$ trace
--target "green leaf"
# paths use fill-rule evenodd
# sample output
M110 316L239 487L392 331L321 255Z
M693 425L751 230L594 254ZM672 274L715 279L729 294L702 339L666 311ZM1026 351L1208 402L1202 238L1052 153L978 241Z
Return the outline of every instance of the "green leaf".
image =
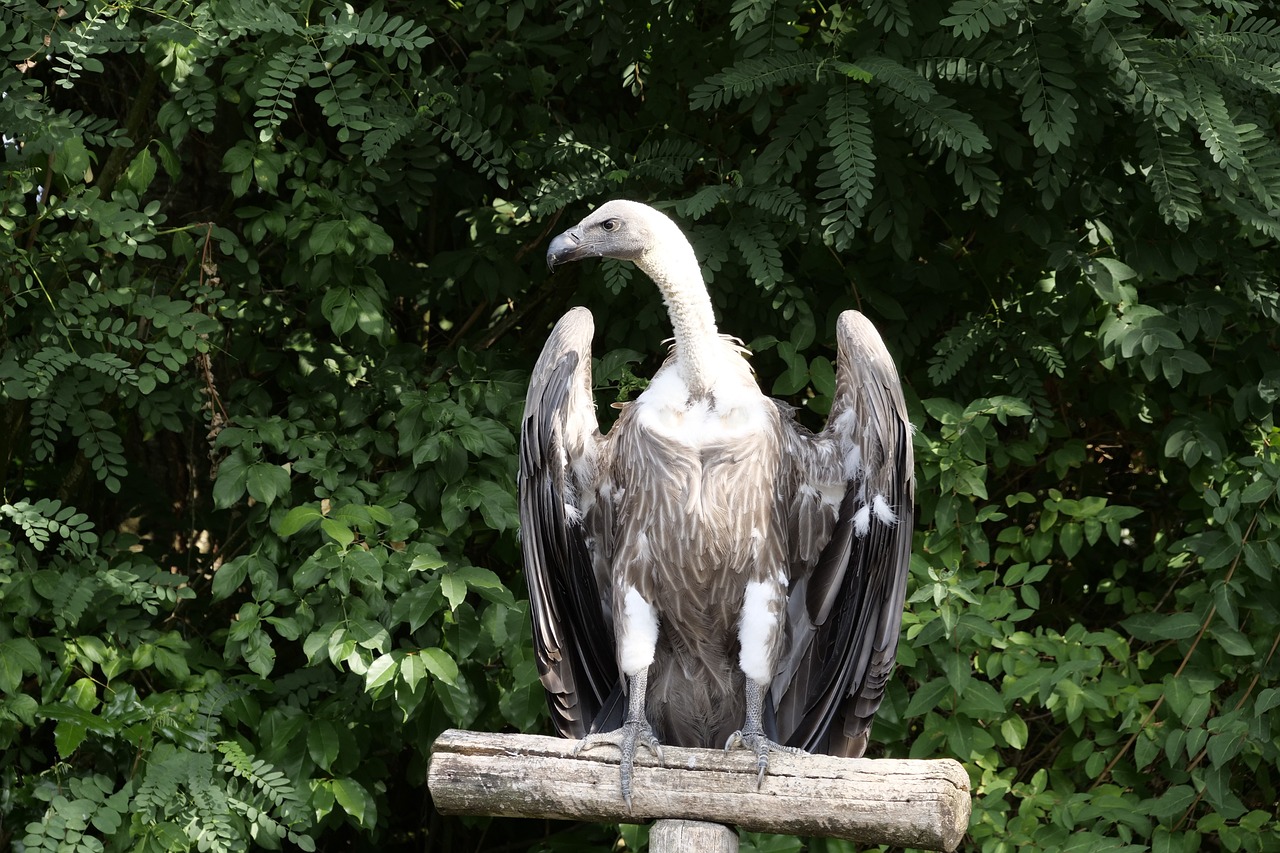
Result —
M243 555L229 561L218 568L214 575L210 591L215 601L227 598L239 588L246 580L248 572L249 555Z
M427 667L421 655L410 654L401 659L399 674L401 679L410 691L416 692L418 685L427 675Z
M365 692L372 692L392 681L397 676L398 664L395 653L382 654L372 662L365 674Z
M145 193L150 186L157 170L156 162L151 153L149 147L143 147L126 168L121 177L122 182L139 195Z
M397 621L407 623L411 632L416 631L440 610L440 588L438 580L436 583L428 583L415 586L396 600L392 610L393 616Z
M378 552L358 548L347 551L342 558L342 565L349 570L352 581L375 588L381 587L384 577L382 555Z
M1070 143L1077 121L1077 113L1080 103L1072 92L1075 85L1067 41L1051 27L1036 28L1023 42L1021 77L1023 82L1022 117L1027 124L1034 144L1051 155ZM1000 4L978 2L985 9L1000 9Z
M1072 559L1078 554L1083 543L1083 530L1080 524L1073 522L1069 522L1061 526L1059 533L1059 540L1064 553L1068 559Z
M877 158L869 113L866 108L866 99L860 88L846 79L830 87L825 107L827 126L826 141L829 149L819 161L818 197L822 202L822 237L837 250L844 249L854 237L855 230L861 223L872 196Z
M1171 787L1151 804L1150 811L1152 815L1161 820L1166 820L1176 817L1180 817L1191 805L1195 798L1195 791L1190 785L1176 785Z
M274 646L269 635L259 628L250 633L245 642L243 654L244 661L254 673L261 677L265 678L269 676L274 668L276 657Z
M283 538L287 538L301 531L309 525L322 519L323 515L317 507L307 504L293 508L281 519L276 528L277 534Z
M513 491L509 488L489 480L482 480L475 483L474 487L479 497L478 507L482 517L489 528L497 531L512 530L518 526L519 519Z
M975 679L969 682L959 696L959 702L957 710L967 714L972 718L981 720L994 719L1004 716L1007 712L1005 703L999 692L989 683Z
M1103 267L1116 283L1128 282L1139 277L1137 270L1114 257L1101 256L1093 258L1093 262Z
M355 535L349 527L332 518L323 518L320 522L320 527L323 532L340 546L345 548L351 545L355 540Z
M435 693L449 718L454 725L466 728L473 724L480 712L480 698L467 679L459 678L456 683L438 682L435 686Z
M1192 117L1197 123L1201 137L1213 158L1233 180L1245 169L1244 147L1237 127L1233 121L1222 92L1212 80L1205 76L1193 73L1187 76L1187 95Z
M68 758L83 742L87 738L88 730L85 726L69 720L64 720L57 723L54 729L54 739L55 747L59 755L64 759Z
M929 398L922 401L922 405L931 417L943 424L958 424L964 415L964 405L952 400L943 398Z
M540 684L521 686L506 692L499 698L499 707L504 719L521 730L527 730L538 721L541 716L545 714L546 703L545 692Z
M474 589L487 599L514 606L514 600L510 592L495 573L490 570L472 566L461 566L452 571L441 576L442 587L451 604L451 609L456 609L457 605L445 584L446 580L452 585L460 581L464 582L468 588Z
M798 393L809 384L809 370L807 361L796 349L792 343L784 341L778 344L777 350L786 365L786 371L773 383L772 394L787 396Z
M1251 482L1242 490L1240 498L1243 503L1263 503L1276 493L1276 480L1261 477Z
M240 501L246 490L248 472L251 462L243 449L237 448L222 461L218 468L218 472L212 492L215 506L223 509L230 508Z
M1007 717L1001 722L1000 729L1001 734L1010 747L1018 750L1026 747L1028 735L1028 728L1025 722L1019 717Z
M264 463L255 463L248 468L246 475L246 486L250 496L261 503L269 505L275 502L277 496L289 492L289 475L281 466Z
M713 109L727 102L759 92L765 89L793 82L810 76L821 60L814 53L793 51L771 56L745 59L693 87L689 106L695 110Z
M467 591L467 583L466 576L455 572L441 574L440 579L441 589L449 603L450 610L456 610L465 599Z
M472 510L480 506L483 501L483 496L476 484L472 482L459 482L447 487L441 497L441 517L447 529L451 532L460 527L468 521Z
M78 679L68 688L65 698L82 710L91 711L98 705L97 686L92 679L87 677Z
M348 288L337 287L329 290L322 299L321 306L322 314L328 319L335 334L343 335L352 329L359 320L362 314L362 307L354 292Z
M937 678L921 686L913 693L904 713L906 717L918 717L938 706L941 700L951 692L951 688L946 678Z
M816 392L820 395L828 397L834 397L836 376L834 367L829 359L820 356L813 359L810 363L810 379Z
M1135 638L1146 641L1174 640L1190 638L1199 631L1203 620L1195 614L1186 612L1165 615L1152 613L1139 614L1125 620L1121 623Z
M91 635L86 635L76 638L76 646L85 658L96 664L101 665L111 658L112 651L101 638Z
M984 500L989 499L985 481L987 470L985 464L975 466L966 466L957 470L954 488L958 494L972 496Z
M221 170L229 173L240 173L251 169L253 160L253 152L249 143L242 141L227 150L223 157Z
M1239 725L1232 728L1228 731L1210 736L1206 747L1207 754L1211 763L1215 767L1224 766L1238 755L1244 746L1248 731L1247 726Z
M1251 658L1255 655L1255 651L1247 636L1240 631L1221 626L1214 626L1209 632L1225 652L1231 655Z
M440 568L446 565L446 561L441 557L437 549L431 545L423 545L420 553L415 554L409 568L411 572L429 571Z
M967 40L978 38L993 28L1003 26L1008 20L1005 7L998 3L992 3L985 0L954 0L948 10L948 15L939 21L939 26L951 28L953 36L960 36Z
M339 778L330 780L325 780L323 784L331 791L337 803L360 825L366 827L374 827L377 819L376 803L365 787L351 778Z
M1205 569L1213 569L1228 565L1236 559L1240 552L1242 544L1237 537L1231 536L1222 531L1210 531L1200 535L1193 543L1193 550L1202 557Z
M1135 765L1137 769L1141 770L1149 766L1160 752L1160 745L1152 738L1142 733L1136 740L1134 749Z
M1181 717L1184 715L1190 703L1194 699L1195 693L1188 678L1168 676L1165 680L1165 698L1172 710Z
M1255 716L1260 716L1264 713L1276 707L1280 707L1280 688L1267 688L1259 692L1254 704L1254 712Z
M442 648L423 648L419 654L422 662L433 677L449 685L454 685L458 684L459 671L456 661L446 652Z
M24 674L36 672L40 665L40 654L35 643L25 637L17 637L0 642L0 690L7 694L16 694Z

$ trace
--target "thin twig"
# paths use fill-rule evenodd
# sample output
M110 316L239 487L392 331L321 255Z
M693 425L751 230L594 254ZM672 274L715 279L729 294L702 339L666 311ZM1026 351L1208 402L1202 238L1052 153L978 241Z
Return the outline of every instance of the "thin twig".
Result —
M453 350L457 348L459 344L466 334L476 322L489 305L489 299L482 299L465 322L458 329L452 337L447 346L448 350Z
M1137 729L1104 768L1087 790L1091 791L1103 781L1118 762L1131 748L1165 700L1163 693L1145 716ZM1212 604L1195 637L1174 674L1175 679L1179 677L1187 666L1199 643L1216 613L1216 604ZM1224 581L1229 582L1238 566L1243 552L1243 548L1233 561ZM1257 523L1256 513L1242 539L1242 543L1247 542ZM1194 766L1194 762L1189 768Z

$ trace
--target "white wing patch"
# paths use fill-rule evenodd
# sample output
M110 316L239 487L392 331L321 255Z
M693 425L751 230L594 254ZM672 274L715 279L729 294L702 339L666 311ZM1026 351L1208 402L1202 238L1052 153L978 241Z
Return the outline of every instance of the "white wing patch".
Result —
M856 511L853 517L854 531L858 537L863 537L868 533L870 524L871 507L865 504Z
M874 496L872 503L872 508L878 520L887 525L893 526L897 521L896 516L892 509L886 501L883 495L878 494Z
M881 523L890 527L897 523L897 516L882 494L875 494L870 504L863 504L855 513L853 517L854 531L859 538L864 537L869 531L872 515Z

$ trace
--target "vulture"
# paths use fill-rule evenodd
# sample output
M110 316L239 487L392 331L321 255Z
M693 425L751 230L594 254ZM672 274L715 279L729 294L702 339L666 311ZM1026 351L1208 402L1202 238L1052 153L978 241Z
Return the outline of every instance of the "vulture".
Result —
M825 429L815 434L797 422L791 407L762 393L738 340L721 335L692 245L669 216L636 201L607 202L549 244L548 268L596 256L633 261L660 289L675 334L670 353L643 393L625 406L606 434L599 429L592 392L592 314L574 307L554 326L532 373L521 428L519 495L522 552L530 598L536 658L555 728L584 750L608 743L621 750L621 788L629 808L636 749L643 747L661 759L661 745L750 749L762 783L771 753L804 751L861 757L895 659L907 581L914 512L912 433L895 364L873 325L856 310L839 315L836 390Z

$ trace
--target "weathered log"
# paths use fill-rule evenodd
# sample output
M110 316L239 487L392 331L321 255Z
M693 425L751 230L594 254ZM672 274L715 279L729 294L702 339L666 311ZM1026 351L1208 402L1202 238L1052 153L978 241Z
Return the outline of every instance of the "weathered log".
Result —
M755 831L848 839L864 845L883 844L939 850L954 850L967 829L971 806L969 776L955 760L848 759L821 755L773 755L759 791L753 753L664 746L662 762L642 750L638 756L633 779L632 809L629 813L620 793L617 750L601 747L573 756L575 741L552 737L448 730L435 741L429 769L429 787L437 809L443 813L634 823L651 819L674 818L734 825Z

